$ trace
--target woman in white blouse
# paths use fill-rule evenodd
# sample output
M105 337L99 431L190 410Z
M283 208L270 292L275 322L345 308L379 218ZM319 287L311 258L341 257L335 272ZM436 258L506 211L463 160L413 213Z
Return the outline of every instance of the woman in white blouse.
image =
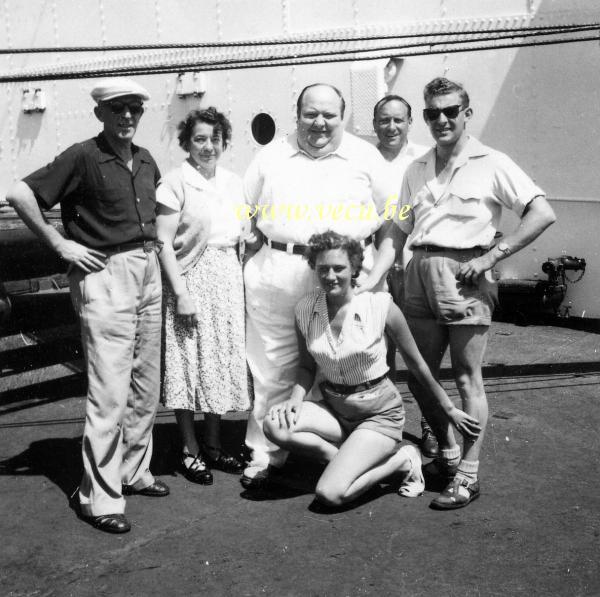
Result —
M242 463L222 449L220 437L220 415L232 410L247 410L249 406L244 334L244 303L242 273L238 252L243 225L236 215L236 207L243 203L242 179L216 164L231 138L231 125L224 115L212 107L204 110L193 110L179 125L179 144L189 155L183 164L163 177L157 190L158 215L157 220L158 238L165 243L159 257L165 277L164 291L165 307L163 401L166 406L174 409L183 444L182 465L185 476L195 483L212 484L211 466L231 473L241 473ZM204 412L204 441L197 441L194 424L194 411Z
M481 429L475 419L455 407L440 385L435 381L417 348L402 313L387 293L355 293L355 281L360 272L363 258L361 244L349 238L330 231L311 236L307 257L309 263L315 271L320 288L304 297L296 306L296 322L301 358L295 386L288 401L272 408L264 424L265 435L276 444L288 450L315 457L328 464L317 484L316 495L318 501L328 506L338 506L355 499L379 481L395 473L404 475L398 492L405 497L416 497L424 492L420 451L413 445L400 446L404 421L404 409L400 393L388 377L384 332L388 331L401 352L408 367L429 392L431 402L444 411L457 430L473 439ZM303 401L314 382L317 364L326 379L320 386L324 399L321 403Z

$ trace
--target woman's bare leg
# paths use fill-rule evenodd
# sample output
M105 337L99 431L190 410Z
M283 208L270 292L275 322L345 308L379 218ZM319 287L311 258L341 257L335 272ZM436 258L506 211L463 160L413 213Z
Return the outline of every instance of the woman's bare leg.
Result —
M265 418L264 429L266 437L279 446L289 451L312 457L324 462L328 462L334 458L338 451L338 447L345 437L343 431L335 416L322 404L307 401L303 403L297 423L290 430L286 427L280 427L278 419Z
M383 479L396 472L409 472L411 468L411 462L405 450L398 447L398 442L394 439L371 429L357 429L347 438L325 470L317 485L316 494L319 500L329 505L338 506L353 500Z

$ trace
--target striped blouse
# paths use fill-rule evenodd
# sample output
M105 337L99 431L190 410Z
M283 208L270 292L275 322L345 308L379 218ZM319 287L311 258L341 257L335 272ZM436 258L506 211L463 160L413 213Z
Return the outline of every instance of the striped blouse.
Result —
M333 338L327 310L326 295L322 290L316 290L303 297L297 305L295 311L297 324L306 341L308 351L313 357L327 379L333 383L348 385L357 385L384 375L389 371L386 361L386 345L384 337L385 324L392 296L385 292L363 293L352 298L338 339Z

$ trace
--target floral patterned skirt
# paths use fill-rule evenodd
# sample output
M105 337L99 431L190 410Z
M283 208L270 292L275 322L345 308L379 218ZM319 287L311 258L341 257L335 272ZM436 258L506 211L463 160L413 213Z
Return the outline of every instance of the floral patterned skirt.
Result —
M245 348L245 319L242 271L234 248L217 248L208 246L195 265L184 276L189 294L195 301L198 323L194 326L188 324L176 315L176 300L168 282L164 282L164 304L163 403L167 408L194 410L216 414L250 409Z

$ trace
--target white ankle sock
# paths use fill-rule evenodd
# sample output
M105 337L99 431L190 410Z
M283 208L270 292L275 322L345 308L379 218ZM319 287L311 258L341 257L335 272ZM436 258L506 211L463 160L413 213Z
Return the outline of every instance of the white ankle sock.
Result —
M458 469L456 475L457 478L461 478L466 480L470 483L476 482L478 478L479 461L473 461L461 460L459 464Z
M460 446L456 445L452 448L444 448L440 450L441 459L448 464L452 465L457 464L460 459L461 453Z

